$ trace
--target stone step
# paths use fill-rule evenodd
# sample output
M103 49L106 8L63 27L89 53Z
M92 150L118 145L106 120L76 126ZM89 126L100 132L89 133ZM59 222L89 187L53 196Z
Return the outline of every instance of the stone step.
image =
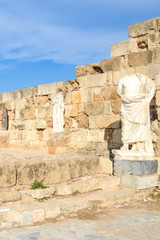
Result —
M86 176L91 176L97 174L112 174L112 163L108 157L99 157L95 155L91 154L84 154L76 152L72 153L59 154L53 155L47 153L41 152L28 151L23 149L0 149L0 188L9 188L15 186L28 186L32 185L36 181L43 181L47 185L53 185L71 181L75 179L79 179Z
M105 191L99 190L89 193L87 193L75 196L71 196L66 198L54 198L48 200L44 202L40 202L36 201L31 203L27 202L22 204L21 202L17 203L8 203L3 205L0 209L0 216L1 220L0 225L0 229L15 227L25 226L32 225L37 223L39 224L47 220L56 219L62 219L66 216L75 216L77 212L83 210L87 211L87 210L91 211L92 209L99 208L104 208L106 207L124 203L132 200L137 199L137 193L133 190L124 190L119 188L111 191Z
M83 177L80 179L74 179L73 181L67 182L62 183L48 186L45 188L31 189L30 185L27 187L12 187L8 189L2 189L0 193L0 205L4 204L4 203L20 201L24 203L24 202L37 200L41 201L45 199L54 198L58 196L65 196L81 194L93 191L100 190L104 190L111 191L114 189L118 188L120 181L119 177L109 176L104 174L99 175L97 174L95 175Z

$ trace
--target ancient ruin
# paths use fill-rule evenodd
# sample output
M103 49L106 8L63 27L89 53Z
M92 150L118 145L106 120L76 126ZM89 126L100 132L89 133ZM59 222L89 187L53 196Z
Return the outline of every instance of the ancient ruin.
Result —
M28 201L45 197L67 196L78 193L84 193L103 189L112 189L116 186L117 192L120 178L122 186L137 189L142 189L156 186L158 179L160 155L160 17L129 26L129 40L117 43L111 45L111 58L97 63L76 67L76 79L68 81L52 83L0 94L0 127L7 117L7 127L1 128L0 135L0 188L2 189L0 199L1 203L16 201ZM130 128L121 112L122 98L121 89L125 82L119 82L120 78L124 80L126 76L132 87L134 80L137 85L137 77L142 79L143 84L139 84L138 89L148 87L148 102L145 109L140 106L140 111L136 113L137 123L142 125L137 126L143 134L136 139L126 141L123 127ZM18 216L13 210L8 213L2 212L2 226L13 226L12 216L17 216L13 221L19 226L39 221L39 219L54 218L65 211L62 207L57 209L57 204L56 209L40 210L21 211ZM34 192L28 188L36 181L42 181L51 187L47 190ZM130 199L135 197L135 193L125 191L124 195ZM102 206L105 206L107 197L111 195L106 193ZM116 193L110 202L118 202ZM94 206L93 202L87 202L86 207ZM82 208L77 204L72 204L78 209ZM3 114L4 108L8 111L7 115ZM121 121L126 123L122 127ZM112 152L113 148L118 152ZM132 152L130 156L126 152ZM130 179L133 174L135 178ZM136 155L140 151L140 156ZM6 189L10 189L8 193Z

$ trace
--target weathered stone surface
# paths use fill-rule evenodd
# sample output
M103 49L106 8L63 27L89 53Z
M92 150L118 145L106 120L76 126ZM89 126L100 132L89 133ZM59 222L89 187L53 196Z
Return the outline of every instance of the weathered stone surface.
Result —
M0 202L2 203L9 202L13 202L21 200L22 196L20 192L16 191L12 191L6 192L2 191L0 194Z
M158 32L151 34L148 36L148 48L149 50L153 50L155 48L160 47L160 33Z
M113 44L111 44L111 58L119 56L123 56L124 55L129 54L129 40L125 41L124 41Z
M29 88L25 88L22 90L23 96L23 98L31 98L35 96L37 92L37 87L31 87Z
M159 48L155 48L153 51L153 62L156 64L160 64L160 46Z
M43 209L34 209L32 212L33 223L38 223L44 221L45 217L45 210Z
M103 72L114 71L118 71L122 69L123 59L122 57L113 57L115 58L107 59L102 61L98 64L101 68Z
M112 110L114 114L120 114L121 104L122 104L121 99L118 99L110 101L112 102Z
M72 102L73 104L77 103L81 103L81 95L80 91L73 91L72 94Z
M93 68L93 64L87 64L89 65L84 65L76 67L75 72L76 70L76 76L77 78L83 76L88 75L95 74L98 72Z
M102 173L109 174L113 174L113 164L111 160L110 161L109 157L101 157L99 158L100 164L100 166Z
M44 178L45 183L51 185L57 183L65 182L69 180L70 178L69 162L64 160L59 160L61 161L56 161L48 162L45 167Z
M0 131L0 140L1 138L0 143L0 147L3 148L9 147L9 145L10 133L8 131L2 132L4 131Z
M147 65L152 62L152 51L143 51L145 52L133 53L129 54L128 57L128 64L130 67L143 66Z
M77 120L77 124L78 128L88 128L89 124L89 120L88 116L84 115L85 116L79 116Z
M99 171L99 158L95 156L89 156L91 157L87 156L89 157L84 157L80 160L76 159L70 161L70 175L71 179L74 178L72 179L88 175L90 175L94 174L94 173Z
M47 198L53 197L55 193L56 189L53 187L49 187L47 188L42 189L38 189L32 190L34 189L29 189L21 192L23 193L21 194L29 196L34 199L41 199L46 197Z
M83 77L79 77L78 80L80 84L80 87L84 89L86 88L95 87L103 87L106 82L106 75L107 77L106 73L102 73L104 74L98 74L85 76Z
M120 126L120 116L118 115L104 115L102 116L95 116L95 123L96 127L101 128L119 128Z
M156 19L153 19L145 21L129 26L128 31L129 37L137 37L150 33L154 32L156 29Z
M56 195L61 196L70 195L74 192L72 192L72 188L71 185L64 183L60 184L57 184L56 187Z
M114 160L114 172L117 174L125 174L129 175L144 176L153 174L157 173L158 169L158 160L136 161L118 160Z
M43 95L54 94L55 95L58 89L62 87L63 83L61 82L56 82L54 83L53 83L41 85L38 86L38 90L37 95L40 96L38 95Z
M144 189L151 188L157 186L158 186L158 174L156 175L146 176L140 177L142 176L125 175L122 175L121 177L120 184L123 188L124 187L132 189L136 189L136 190L140 189Z
M85 104L85 114L95 116L104 114L105 110L105 103L103 102L94 102L90 104L88 103L89 104Z
M86 142L100 142L98 143L102 142L100 143L104 142L104 134L105 136L104 130L100 129L96 129L88 131L88 135L87 139L88 141Z
M159 108L160 106L160 91L156 91L156 104Z
M8 92L2 93L1 97L2 95L2 101L4 102L9 101L13 101L17 99L20 99L20 91L10 91L12 92Z
M44 162L38 161L34 161L30 162L27 162L29 163L23 162L17 162L16 167L17 165L17 183L20 185L29 185L33 184L36 180L39 181L40 181L44 180L45 164Z
M16 183L16 168L15 163L9 162L3 162L1 163L0 164L0 187L2 188L14 186Z

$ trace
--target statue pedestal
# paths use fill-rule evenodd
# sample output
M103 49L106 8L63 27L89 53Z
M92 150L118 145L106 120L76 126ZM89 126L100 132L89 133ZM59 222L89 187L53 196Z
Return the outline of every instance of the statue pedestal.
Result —
M129 151L130 153L127 159L127 154L123 154L126 156L120 156L116 154L115 153L114 162L114 174L118 176L120 176L120 186L132 189L145 189L154 187L158 185L158 160L154 159L154 157L149 154L151 156L144 155L141 153L141 156L137 156L140 155L140 154L132 154L135 156L131 156L131 152Z

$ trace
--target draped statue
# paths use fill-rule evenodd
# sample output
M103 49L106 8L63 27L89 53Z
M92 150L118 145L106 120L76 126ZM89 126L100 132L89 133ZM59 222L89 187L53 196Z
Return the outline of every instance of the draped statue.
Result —
M127 76L120 79L118 84L117 93L122 99L121 116L122 114L122 141L123 145L119 153L123 154L125 153L132 154L137 152L143 155L143 154L150 155L154 155L152 143L151 133L150 126L150 103L155 93L155 85L153 81L148 77L142 74L136 74Z

